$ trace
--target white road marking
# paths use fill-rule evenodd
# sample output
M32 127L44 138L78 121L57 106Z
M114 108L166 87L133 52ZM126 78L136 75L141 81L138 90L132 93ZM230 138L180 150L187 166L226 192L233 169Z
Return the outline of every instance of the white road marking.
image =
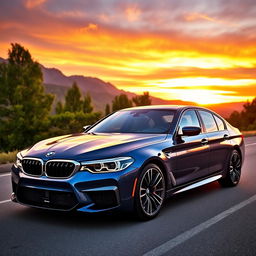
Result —
M164 254L168 252L174 248L175 247L183 243L201 232L207 229L213 225L219 222L230 215L255 201L256 201L256 194L248 199L236 205L206 221L191 229L186 231L185 232L166 242L159 246L144 254L143 256L159 256Z
M253 143L245 145L246 147L249 146L256 145L256 143Z
M4 174L0 174L0 177L10 176L11 174L12 173L8 173Z
M0 204L8 203L12 201L9 199L7 200L0 201Z

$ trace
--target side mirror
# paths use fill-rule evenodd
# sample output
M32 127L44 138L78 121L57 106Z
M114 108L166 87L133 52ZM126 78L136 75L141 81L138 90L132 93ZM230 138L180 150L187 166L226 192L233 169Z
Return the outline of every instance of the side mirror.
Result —
M89 130L91 126L92 125L86 125L88 126L83 126L83 132L85 132Z
M189 126L185 126L187 127L183 127L182 130L182 136L192 136L199 135L201 132L201 128L199 127Z

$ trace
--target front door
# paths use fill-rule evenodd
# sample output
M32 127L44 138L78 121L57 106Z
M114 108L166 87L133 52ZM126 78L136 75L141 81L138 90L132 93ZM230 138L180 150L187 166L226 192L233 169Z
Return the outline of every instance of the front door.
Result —
M194 136L177 136L176 140L175 145L172 149L172 155L174 159L172 166L172 171L176 181L176 185L181 185L200 178L208 175L209 153L209 148L207 135L202 132L198 135ZM199 127L203 130L197 114L195 110L186 110L182 115L178 127L180 134L183 127L190 126Z

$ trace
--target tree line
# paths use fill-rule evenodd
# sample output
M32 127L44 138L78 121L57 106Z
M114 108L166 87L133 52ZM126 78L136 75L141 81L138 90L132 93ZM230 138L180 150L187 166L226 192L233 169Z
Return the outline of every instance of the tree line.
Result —
M236 111L232 112L228 120L233 126L238 128L243 131L249 131L256 130L256 96L250 103L249 101L243 105L243 110L240 112Z
M11 44L11 49L8 50L8 61L0 64L0 152L7 152L28 147L38 141L49 137L72 133L80 132L83 126L93 124L105 115L124 108L135 106L151 105L151 100L148 92L129 99L125 93L117 96L113 99L112 104L107 104L105 108L105 113L94 111L91 97L88 92L83 96L77 84L73 83L72 87L66 93L64 102L57 102L55 109L55 114L51 114L54 100L54 95L44 92L42 71L38 62L34 61L29 51L19 44Z

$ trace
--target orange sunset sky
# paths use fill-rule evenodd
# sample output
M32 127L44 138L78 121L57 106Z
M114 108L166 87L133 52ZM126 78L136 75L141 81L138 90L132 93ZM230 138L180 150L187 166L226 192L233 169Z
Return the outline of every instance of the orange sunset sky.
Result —
M250 100L256 95L256 0L216 0L212 1L206 0L142 0L138 1L108 0L0 0L0 56L6 59L8 50L11 42L17 42L29 49L35 59L47 67L55 67L63 71L67 75L76 74L97 77L112 83L119 88L138 93L149 91L151 95L167 99L177 99L196 102L200 104L206 104L243 101Z

